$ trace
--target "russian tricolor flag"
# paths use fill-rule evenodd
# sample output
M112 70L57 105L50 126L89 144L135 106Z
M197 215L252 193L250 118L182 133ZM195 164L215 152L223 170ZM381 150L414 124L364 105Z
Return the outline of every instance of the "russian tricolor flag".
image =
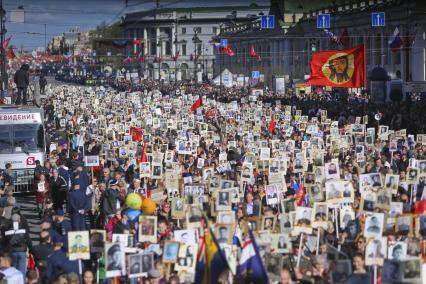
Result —
M396 27L390 41L389 40L390 47L393 53L399 50L403 44L403 40L401 39L399 29Z

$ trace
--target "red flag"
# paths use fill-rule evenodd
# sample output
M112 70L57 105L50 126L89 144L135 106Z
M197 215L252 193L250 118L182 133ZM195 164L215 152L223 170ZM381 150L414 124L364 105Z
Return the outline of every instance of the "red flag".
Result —
M339 41L343 46L345 48L349 48L350 42L350 40L347 29L345 28L341 35L339 39Z
M255 50L253 44L250 49L250 57L255 58L258 56Z
M8 47L12 36L8 37L8 38L4 40L2 44L4 49L8 49L6 48Z
M6 55L7 59L11 60L15 58L16 56L11 46L10 46L7 51Z
M305 196L305 191L303 183L302 182L299 186L299 189L295 196L295 201L296 199L297 206L301 206L303 205L303 201Z
M142 44L142 40L136 39L134 41L133 39L131 43L133 44L131 45L141 45Z
M190 109L191 112L195 112L197 109L203 105L202 98L200 95L196 102L193 103Z
M255 59L257 60L255 61L261 61L261 56L257 54L255 50L253 44L250 49L250 57L254 58Z
M130 134L132 138L132 141L139 141L137 142L141 141L143 136L142 129L137 127L130 127Z
M30 269L34 269L36 265L35 266L35 262L32 254L30 252L29 255L27 263L27 267Z
M276 127L274 115L272 113L271 120L269 126L269 131L271 134L275 134L275 131Z
M423 214L426 210L426 200L422 200L420 201L419 201L414 204L415 214Z
M139 162L146 162L148 161L147 157L146 152L147 143L144 143L141 156L141 161Z
M228 45L228 46L220 48L220 51L225 54L229 56L234 56L235 54L235 53L232 48Z
M310 85L328 86L337 87L364 87L366 78L365 52L364 45L362 44L354 48L342 50L317 52L313 54L310 64L311 71L310 76L306 83Z

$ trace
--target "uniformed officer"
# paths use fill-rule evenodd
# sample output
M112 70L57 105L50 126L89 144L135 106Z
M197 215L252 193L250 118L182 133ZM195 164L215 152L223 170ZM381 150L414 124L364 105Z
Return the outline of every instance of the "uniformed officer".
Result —
M72 226L70 221L66 220L64 216L64 212L61 208L55 211L55 213L53 227L56 232L61 236L62 236L64 243L64 251L66 251L68 247L68 241L67 236L68 232L72 231Z
M71 219L72 229L78 231L86 229L85 226L84 216L89 207L89 202L88 198L85 193L85 188L81 190L79 184L75 184L74 189L70 192L68 202L69 200L69 208Z
M53 241L54 243L53 248L53 252L48 256L47 261L47 266L46 275L47 279L56 279L60 273L68 273L72 272L79 273L79 268L78 261L70 261L62 250L63 240L61 236L54 238ZM83 266L81 270L84 270Z

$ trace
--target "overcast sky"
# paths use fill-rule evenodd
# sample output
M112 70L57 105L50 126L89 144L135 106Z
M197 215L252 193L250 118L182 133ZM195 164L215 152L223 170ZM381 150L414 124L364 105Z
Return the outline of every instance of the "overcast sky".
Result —
M62 33L74 27L79 27L80 30L87 31L94 28L102 22L111 23L117 20L126 13L136 11L150 9L155 7L155 0L128 0L128 7L125 9L125 0L3 0L7 18L6 25L7 33L6 37L12 36L12 45L19 49L23 46L24 50L31 50L44 45L45 39L45 24L46 28L47 42L53 37ZM248 5L253 2L267 6L271 2L268 0L255 0L251 1L243 0L218 0L214 1L208 0L200 0L196 1L192 0L159 0L161 5L165 8L174 7L199 7L233 5ZM21 24L10 22L11 11L21 5L25 8L25 23Z

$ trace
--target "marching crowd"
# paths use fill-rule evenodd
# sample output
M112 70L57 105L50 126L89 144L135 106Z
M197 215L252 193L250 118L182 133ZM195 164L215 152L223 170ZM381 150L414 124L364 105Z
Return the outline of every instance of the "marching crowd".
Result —
M366 96L352 95L344 99L331 95L275 95L266 91L260 94L247 88L218 89L207 84L194 86L187 84L168 86L146 81L139 89L70 86L64 85L47 89L48 97L44 103L48 159L42 163L38 160L34 172L34 187L41 230L38 242L29 238L30 226L13 195L13 182L8 168L2 176L1 218L0 283L334 283L421 283L423 262L425 255L426 211L426 139L424 112L419 105L401 103L379 109L372 105Z

